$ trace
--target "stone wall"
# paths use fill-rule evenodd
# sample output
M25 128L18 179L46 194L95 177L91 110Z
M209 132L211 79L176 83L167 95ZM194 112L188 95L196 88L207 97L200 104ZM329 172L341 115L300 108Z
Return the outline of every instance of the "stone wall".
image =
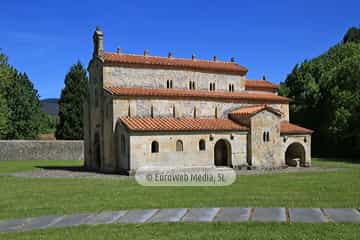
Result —
M83 141L62 141L58 140L52 141L40 140L42 141L28 140L0 140L0 161L5 160L84 160L84 146Z
M221 139L227 141L231 146L231 165L235 166L245 164L247 159L246 146L247 132L239 132L225 133L227 132L212 133L212 138L210 138L210 133L198 132L184 133L178 132L176 133L170 132L168 133L138 133L130 135L130 169L135 170L140 167L145 166L166 166L179 167L202 166L214 166L214 150L216 142ZM151 143L156 140L159 144L159 153L151 153ZM201 139L205 140L206 147L204 152L199 150L199 142ZM177 140L181 140L183 144L183 151L176 151L176 144Z
M196 109L196 117L215 117L215 112L217 112L217 117L222 118L227 118L228 113L238 108L255 104L226 102L224 101L187 100L165 99L137 98L139 99L114 99L113 107L114 121L117 121L118 117L128 116L129 112L131 117L151 117L151 106L153 109L153 117L173 117L175 112L175 117L194 117L194 109ZM289 121L288 104L267 104L270 106L283 112L282 120Z
M249 154L252 166L261 168L265 167L279 167L285 165L284 159L281 155L281 151L280 124L279 117L273 113L266 110L255 115L251 118L251 122ZM269 134L269 141L265 140L264 142L264 132Z
M104 69L104 86L140 87L159 88L166 88L168 79L173 81L173 88L182 89L189 89L189 81L195 81L195 88L199 90L209 90L210 83L215 83L215 89L222 91L229 91L229 84L234 84L234 91L244 91L245 76L230 74L212 73L195 71L183 70L147 68L125 67L112 67L106 66Z

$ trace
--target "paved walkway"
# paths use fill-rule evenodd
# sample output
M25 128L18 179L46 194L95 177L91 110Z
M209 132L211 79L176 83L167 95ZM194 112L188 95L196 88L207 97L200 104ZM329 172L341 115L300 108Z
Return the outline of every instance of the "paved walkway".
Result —
M34 218L28 218L5 221L0 221L0 232L24 231L29 230L50 228L51 227L62 227L77 226L83 224L93 225L100 224L123 223L147 223L170 222L243 222L247 221L258 222L303 222L314 223L337 222L355 222L360 223L360 213L358 209L343 208L339 209L328 208L324 209L314 208L223 208L177 208L175 209L158 209L109 211L92 214L77 214L61 216L57 215L46 216Z

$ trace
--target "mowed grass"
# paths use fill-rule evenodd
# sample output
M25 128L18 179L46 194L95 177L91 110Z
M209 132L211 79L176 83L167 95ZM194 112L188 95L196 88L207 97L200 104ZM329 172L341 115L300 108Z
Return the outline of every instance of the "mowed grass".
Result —
M277 239L291 240L332 239L360 239L360 231L359 224L335 224L331 223L323 224L310 224L260 223L164 223L162 224L129 224L125 225L119 224L91 226L81 226L77 227L39 230L28 232L24 232L0 234L0 239L26 240L29 239L65 239L69 240L73 239L80 240L104 239L109 240L126 239L130 239L134 240L139 239L145 240L152 239L162 240L163 239L250 239L262 240Z
M74 166L74 167L83 165L83 161L73 160L66 160L62 161L58 160L54 161L46 160L12 160L10 161L0 161L0 174L3 173L9 173L16 172L33 170L37 168L39 166L58 167L69 166Z
M314 165L320 165L328 167L341 167L341 170L332 172L316 172L269 174L254 176L240 176L233 185L225 187L144 187L139 185L132 179L100 179L96 178L66 179L36 179L20 178L4 176L0 177L0 219L7 219L54 214L65 214L85 212L97 212L105 210L163 208L190 207L324 207L349 207L358 208L360 204L360 186L358 182L360 178L360 164L320 160L313 160ZM32 169L30 162L15 162L19 170ZM16 166L9 167L14 162L1 162L0 168L16 171ZM48 166L52 164L56 165L56 161L34 162L35 166ZM65 163L78 166L82 162L66 162Z

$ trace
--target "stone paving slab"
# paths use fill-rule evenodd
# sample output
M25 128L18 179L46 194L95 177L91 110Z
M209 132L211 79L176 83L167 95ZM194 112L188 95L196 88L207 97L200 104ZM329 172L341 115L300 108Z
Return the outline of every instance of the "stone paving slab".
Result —
M323 214L319 208L291 208L289 209L290 221L293 222L313 222L311 223L320 222L327 222L327 219Z
M183 217L182 221L189 222L209 222L213 220L218 212L219 212L220 208L193 208Z
M28 222L22 227L21 228L22 231L28 230L39 229L47 228L48 226L56 224L56 223L61 221L64 217L65 216L55 215L51 215L49 216L45 216L37 218L33 218Z
M97 224L110 224L116 222L120 217L124 216L127 212L128 211L105 211L107 212L102 212L98 214L94 215L90 217L85 221L84 220L84 224L96 225Z
M7 232L20 230L24 225L30 221L30 218L25 218L23 219L18 219L7 221L1 221L0 224L0 232Z
M53 224L50 224L49 227L61 227L76 226L82 224L87 221L87 219L94 215L90 214L75 214L73 215L69 215L64 217L64 218L57 222Z
M150 222L177 222L181 220L183 216L187 213L188 209L184 208L179 208L181 209L162 209L153 216L149 221Z
M285 208L255 208L255 211L253 216L251 220L253 221L268 222L283 222L287 221Z
M332 209L326 208L328 209L324 209L324 211L330 218L331 219L336 222L360 222L360 214L357 210L353 209L340 208L338 209Z
M115 222L127 223L143 223L150 219L151 217L155 215L155 213L159 211L158 209L147 209L145 210L134 210L130 211L126 214L119 218L121 219Z
M215 218L214 221L231 222L237 222L248 221L250 217L251 209L252 208L223 208L223 209L219 211L219 212Z

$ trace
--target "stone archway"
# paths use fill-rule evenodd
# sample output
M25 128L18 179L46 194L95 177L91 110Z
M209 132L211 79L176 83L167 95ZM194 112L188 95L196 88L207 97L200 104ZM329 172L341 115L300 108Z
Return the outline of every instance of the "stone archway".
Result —
M286 165L291 166L297 166L297 164L298 162L300 166L305 166L305 149L303 145L299 143L295 142L294 142L287 147L285 154L285 161Z
M214 162L215 166L231 166L231 144L226 140L221 139L216 142L214 149Z

